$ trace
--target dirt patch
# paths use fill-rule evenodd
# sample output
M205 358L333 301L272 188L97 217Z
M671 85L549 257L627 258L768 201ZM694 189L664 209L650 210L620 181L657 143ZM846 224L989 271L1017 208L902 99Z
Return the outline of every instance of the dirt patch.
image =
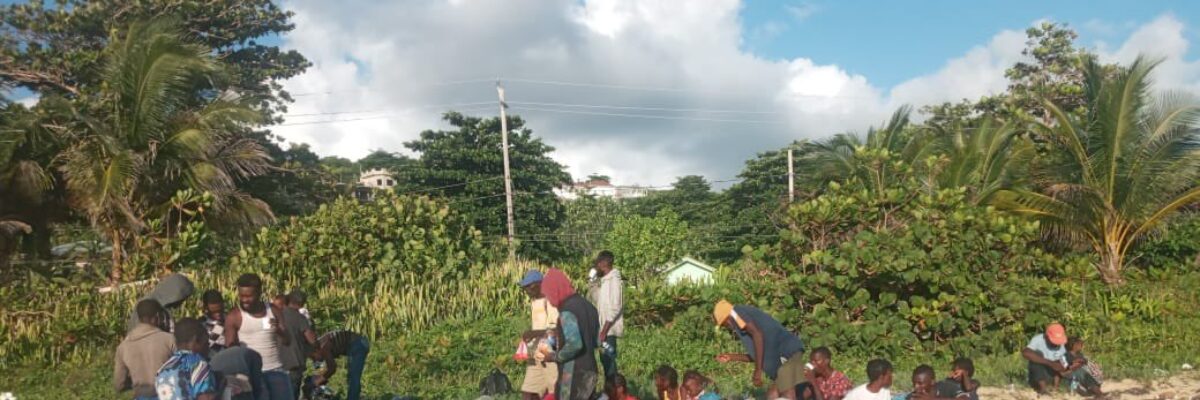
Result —
M1112 399L1147 400L1200 400L1200 373L1193 372L1165 378L1141 381L1137 380L1106 381L1101 389ZM1015 385L1011 387L983 387L979 389L980 399L1023 400L1081 399L1081 396L1063 393L1040 397L1032 390L1025 387Z

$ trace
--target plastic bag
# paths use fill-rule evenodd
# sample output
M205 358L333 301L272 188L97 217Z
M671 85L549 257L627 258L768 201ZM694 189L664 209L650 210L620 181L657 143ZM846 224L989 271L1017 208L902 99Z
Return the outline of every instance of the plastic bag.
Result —
M520 341L516 351L513 356L514 360L518 362L523 362L529 359L529 353L527 344L523 340Z

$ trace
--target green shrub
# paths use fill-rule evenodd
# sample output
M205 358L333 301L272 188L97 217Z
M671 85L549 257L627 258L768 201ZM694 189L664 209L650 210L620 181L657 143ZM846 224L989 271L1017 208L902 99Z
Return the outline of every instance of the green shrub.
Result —
M445 318L476 318L508 312L518 305L523 296L515 284L526 265L489 265L493 253L485 248L479 231L471 227L444 203L426 198L379 193L374 201L365 203L343 198L321 207L311 215L291 219L281 226L264 229L230 261L233 271L254 272L263 276L269 291L283 292L298 287L307 291L318 306L314 307L315 319L356 329L373 337L392 335L402 330L423 328Z
M969 203L964 189L928 189L918 177L903 175L882 187L862 185L853 180L844 185L832 184L826 193L789 209L791 232L786 233L775 257L784 262L746 273L759 273L778 288L773 291L760 289L759 294L774 297L765 303L786 311L779 316L815 343L835 345L838 350L895 356L906 352L935 350L943 354L986 354L1014 349L1045 323L1060 319L1067 308L1060 300L1071 284L1061 281L1070 265L1086 265L1086 259L1055 257L1036 247L1040 229L1036 223ZM896 162L894 169L906 172L905 166Z
M619 216L605 238L605 246L615 254L614 264L619 267L625 280L637 284L657 278L656 272L665 264L687 254L694 244L688 230L688 224L672 211L663 211L652 217L633 215Z
M1172 268L1179 267L1195 269L1198 265L1200 250L1200 216L1194 215L1187 215L1170 224L1159 234L1148 239L1140 245L1134 248L1129 258L1135 265L1145 268Z

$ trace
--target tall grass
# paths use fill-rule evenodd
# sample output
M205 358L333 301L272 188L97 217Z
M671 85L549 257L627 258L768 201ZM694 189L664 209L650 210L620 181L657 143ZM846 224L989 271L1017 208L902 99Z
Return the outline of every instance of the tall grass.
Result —
M413 273L389 274L381 276L371 290L360 290L333 282L301 282L297 276L263 276L267 297L299 286L309 291L309 306L321 329L348 328L375 338L389 338L425 329L444 320L457 319L478 319L499 315L511 315L523 307L525 296L516 283L524 270L538 268L536 263L518 262L478 267L460 278L424 279ZM0 339L0 369L29 364L54 364L65 362L87 363L94 356L96 347L115 347L125 332L125 324L135 303L152 289L153 284L126 287L107 293L99 293L96 288L40 283L0 288ZM233 305L238 271L208 269L188 272L196 287L196 293L178 310L173 311L176 317L200 315L200 292L214 288L220 290Z

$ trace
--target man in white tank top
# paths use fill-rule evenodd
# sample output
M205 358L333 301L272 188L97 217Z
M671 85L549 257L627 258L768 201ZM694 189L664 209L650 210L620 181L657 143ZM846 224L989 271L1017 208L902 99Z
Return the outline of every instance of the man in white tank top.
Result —
M265 382L266 396L255 396L261 399L278 400L294 400L288 373L283 367L280 357L281 347L289 344L289 338L283 327L283 311L262 301L262 280L255 274L244 274L237 279L238 307L226 317L224 330L227 347L242 345L258 353L262 359L263 378Z

